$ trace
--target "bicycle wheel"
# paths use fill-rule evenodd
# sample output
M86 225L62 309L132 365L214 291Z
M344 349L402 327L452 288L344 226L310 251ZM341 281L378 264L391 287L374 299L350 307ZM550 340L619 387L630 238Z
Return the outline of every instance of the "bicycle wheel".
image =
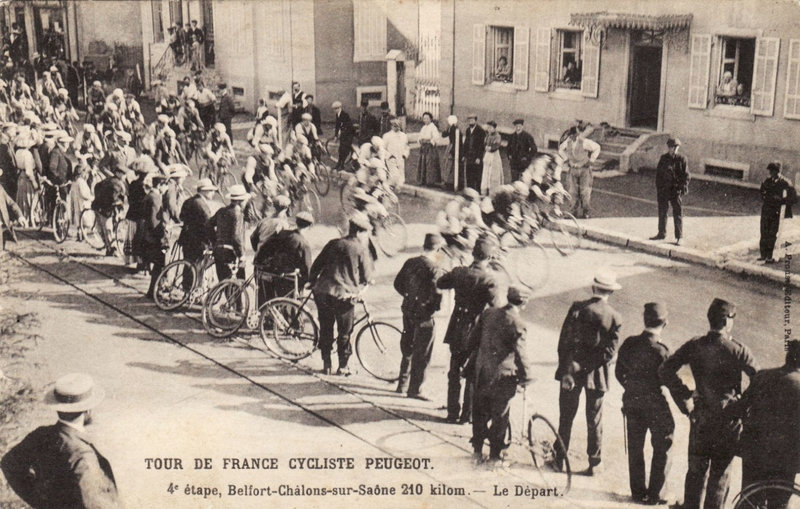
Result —
M581 230L575 217L571 213L563 212L560 220L547 222L547 226L554 246L559 253L565 256L571 255L579 247Z
M261 309L259 329L262 340L267 348L279 357L293 361L298 361L311 355L317 346L319 337L318 332L318 327L311 313L296 300L287 298L275 298L267 302Z
M250 301L250 297L242 282L237 280L226 280L217 285L207 296L203 306L202 319L205 330L214 337L221 338L228 337L234 334L244 325L247 320Z
M95 249L100 250L106 246L100 229L99 216L91 209L86 209L81 213L80 220L80 229L84 239L89 245Z
M156 280L155 301L158 308L167 311L171 311L177 309L185 304L189 299L195 287L197 279L197 272L194 264L186 260L180 260L168 264L161 272Z
M521 244L522 239L516 234L506 230L500 237L500 243L506 250L506 259L508 263L508 268L512 271L515 278L522 284L533 290L544 287L549 280L550 270L549 256L543 246L533 239Z
M233 174L229 172L225 172L220 176L218 184L222 194L227 195L230 188L238 183L236 178Z
M40 231L42 230L46 221L46 212L44 208L43 195L41 194L36 194L33 198L30 211L30 227Z
M319 161L317 163L317 177L314 181L314 185L316 190L320 196L326 196L330 190L331 182L330 170L327 165Z
M126 255L125 250L125 246L128 235L129 222L125 219L120 219L116 224L114 230L114 244L117 256L124 259Z
M745 488L738 494L734 500L734 509L771 509L775 508L786 509L796 509L800 508L800 485L794 484L792 482L771 480L759 482L750 485Z
M395 326L384 322L371 322L361 329L356 337L355 350L360 363L366 371L378 379L390 382L396 381L399 377L399 365L402 354L400 348L400 342L402 331Z
M299 210L304 210L310 212L317 221L321 216L321 204L319 196L313 189L306 189L302 199L302 203L299 204Z
M63 201L59 200L56 205L53 215L52 225L54 238L57 243L62 243L67 238L70 225L66 205Z
M546 487L551 488L556 488L560 496L566 495L571 487L571 471L566 449L562 440L549 420L535 413L528 422L528 446L534 464ZM561 468L557 467L559 462L562 462Z
M378 245L387 256L391 257L395 256L398 252L406 248L407 244L407 228L402 218L398 214L390 213L389 215L379 219L374 230Z

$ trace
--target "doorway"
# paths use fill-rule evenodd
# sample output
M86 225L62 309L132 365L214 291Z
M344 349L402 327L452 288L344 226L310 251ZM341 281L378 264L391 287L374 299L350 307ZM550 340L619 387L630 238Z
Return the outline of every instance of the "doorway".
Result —
M661 97L661 81L662 49L661 45L632 45L628 101L629 106L628 121L628 126L657 130Z

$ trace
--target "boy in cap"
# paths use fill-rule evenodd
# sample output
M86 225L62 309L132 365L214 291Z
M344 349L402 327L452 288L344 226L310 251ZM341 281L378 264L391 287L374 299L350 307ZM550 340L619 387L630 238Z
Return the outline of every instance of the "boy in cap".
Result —
M626 338L619 350L615 371L616 378L625 390L623 397L623 414L625 418L630 486L633 501L650 505L666 504L661 494L669 467L668 454L673 441L674 423L668 403L661 390L661 382L658 376L658 368L669 357L669 350L660 340L662 331L666 327L668 314L665 304L653 302L644 305L644 331L639 335ZM650 469L650 480L646 485L644 451L645 437L649 429L653 451Z
M699 509L705 493L704 508L709 509L722 509L725 505L729 489L731 463L737 451L740 433L742 428L741 420L727 407L738 401L741 396L742 372L752 379L757 370L754 358L747 347L732 339L731 334L736 314L735 304L715 297L707 312L710 329L706 335L694 338L685 343L661 365L658 372L662 382L669 388L680 411L691 418L688 452L688 470L685 480L683 507L687 509ZM690 390L676 373L683 365L689 365L694 380L695 390Z
M429 401L428 397L420 391L425 378L425 371L430 361L433 346L434 332L434 313L439 309L441 302L441 293L436 287L436 282L442 272L440 267L441 259L439 252L445 240L437 233L429 233L425 236L422 254L408 259L394 278L394 289L404 297L401 308L403 316L403 330L400 344L402 355L398 385L396 391L401 394L407 392L408 397Z
M687 193L690 175L687 170L687 162L686 157L678 153L681 142L676 138L670 138L667 142L668 152L662 155L658 163L656 173L656 184L658 207L658 234L649 240L662 240L666 237L667 214L670 204L673 210L676 245L680 245L683 233L682 226L682 196Z

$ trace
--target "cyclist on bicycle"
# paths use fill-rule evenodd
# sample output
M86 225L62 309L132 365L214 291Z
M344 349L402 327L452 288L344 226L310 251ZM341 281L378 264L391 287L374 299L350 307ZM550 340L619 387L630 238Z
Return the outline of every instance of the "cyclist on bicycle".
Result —
M370 141L361 145L358 152L358 160L360 165L366 165L372 158L377 158L383 161L387 160L391 155L385 150L382 137L377 136L373 136Z
M210 164L217 168L222 158L226 156L235 162L235 157L234 152L230 138L226 133L226 129L223 123L216 123L211 131L208 143L206 146L205 153L209 160Z
M254 147L264 144L272 145L274 151L278 152L279 149L277 143L277 120L276 118L268 114L260 120L254 128L252 134L248 141Z
M106 99L106 94L102 87L102 83L99 81L94 81L88 92L90 105L89 109L89 113L93 114L93 118L97 119L104 108L104 106Z
M457 196L446 205L444 210L439 212L436 219L436 223L448 246L466 250L471 249L474 245L481 231L486 228L479 205L480 195L473 188L467 188L462 191L461 196Z
M154 159L159 168L166 174L166 166L178 163L187 164L183 151L180 145L177 141L175 133L171 128L165 128L162 132L162 137L156 143L156 150Z
M94 191L94 198L91 207L97 215L96 224L100 225L100 233L106 248L106 256L114 255L114 248L111 242L112 235L110 230L112 218L116 215L120 215L127 201L128 187L126 182L127 168L119 163L112 168L113 176L107 178L96 185Z
M77 136L73 143L73 148L76 153L85 154L89 153L93 154L95 160L101 160L104 155L103 145L93 125L88 123L83 125L83 130L81 134Z
M309 113L303 113L301 116L301 122L295 126L294 131L298 139L302 136L306 138L312 155L314 159L319 160L321 159L322 144L319 138L317 128L312 122L312 115Z
M564 190L561 180L561 163L560 158L545 154L537 157L521 175L520 180L530 187L529 201L535 213L552 209L556 214L560 214L560 207L568 193Z
M257 152L247 158L244 171L242 175L242 181L247 191L251 193L258 187L264 190L271 188L277 189L277 179L275 173L275 163L272 157L274 152L271 146L267 144L259 144L257 147ZM265 187L259 183L268 181L276 185Z
M175 115L176 124L178 125L182 133L189 135L194 135L199 132L203 133L205 132L205 128L194 100L188 98L180 107Z
M145 120L143 114L142 114L140 105L133 94L129 93L125 95L125 99L124 106L125 104L124 116L129 121L132 126L143 125L145 124Z

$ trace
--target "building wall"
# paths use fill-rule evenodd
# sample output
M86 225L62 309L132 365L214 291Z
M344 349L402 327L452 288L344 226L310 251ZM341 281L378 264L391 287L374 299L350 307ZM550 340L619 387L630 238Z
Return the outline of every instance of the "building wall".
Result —
M121 45L123 54L123 61L119 65L126 66L131 66L142 63L142 50L143 42L141 8L138 2L116 0L99 2L75 2L75 7L77 31L77 39L79 55L83 58L90 53L90 44L101 42L106 44L113 51L115 44Z
M499 124L509 125L514 117L524 117L538 144L544 145L548 136L557 135L577 118L597 123L603 121L622 127L626 121L629 55L627 33L623 30L609 30L601 51L598 98L591 98L551 91L535 92L536 28L570 28L570 13L603 11L651 14L694 14L691 29L680 36L669 38L666 50L666 87L663 99L663 129L681 138L693 172L703 172L700 161L707 157L750 164L750 180L761 180L766 161L779 156L791 168L800 168L800 157L794 141L800 136L800 121L783 118L789 39L800 38L800 8L793 1L727 0L715 2L699 2L680 0L668 2L623 0L605 1L576 0L568 1L543 0L531 1L496 0L492 2L465 1L456 4L455 69L455 113L461 115L474 110L484 122L494 117ZM688 107L688 86L691 61L690 36L697 33L724 34L727 27L742 30L762 30L762 37L781 37L773 116L741 119L719 118L713 108L694 110ZM478 23L489 25L526 26L530 28L528 89L522 90L493 85L473 85L471 77L473 25ZM712 63L712 85L715 71Z
M255 57L256 53L255 38L257 23L254 17L256 2L243 1L234 1L215 2L213 8L215 32L216 70L227 83L229 87L239 87L245 90L243 104L250 105L255 103L257 95L255 88Z

